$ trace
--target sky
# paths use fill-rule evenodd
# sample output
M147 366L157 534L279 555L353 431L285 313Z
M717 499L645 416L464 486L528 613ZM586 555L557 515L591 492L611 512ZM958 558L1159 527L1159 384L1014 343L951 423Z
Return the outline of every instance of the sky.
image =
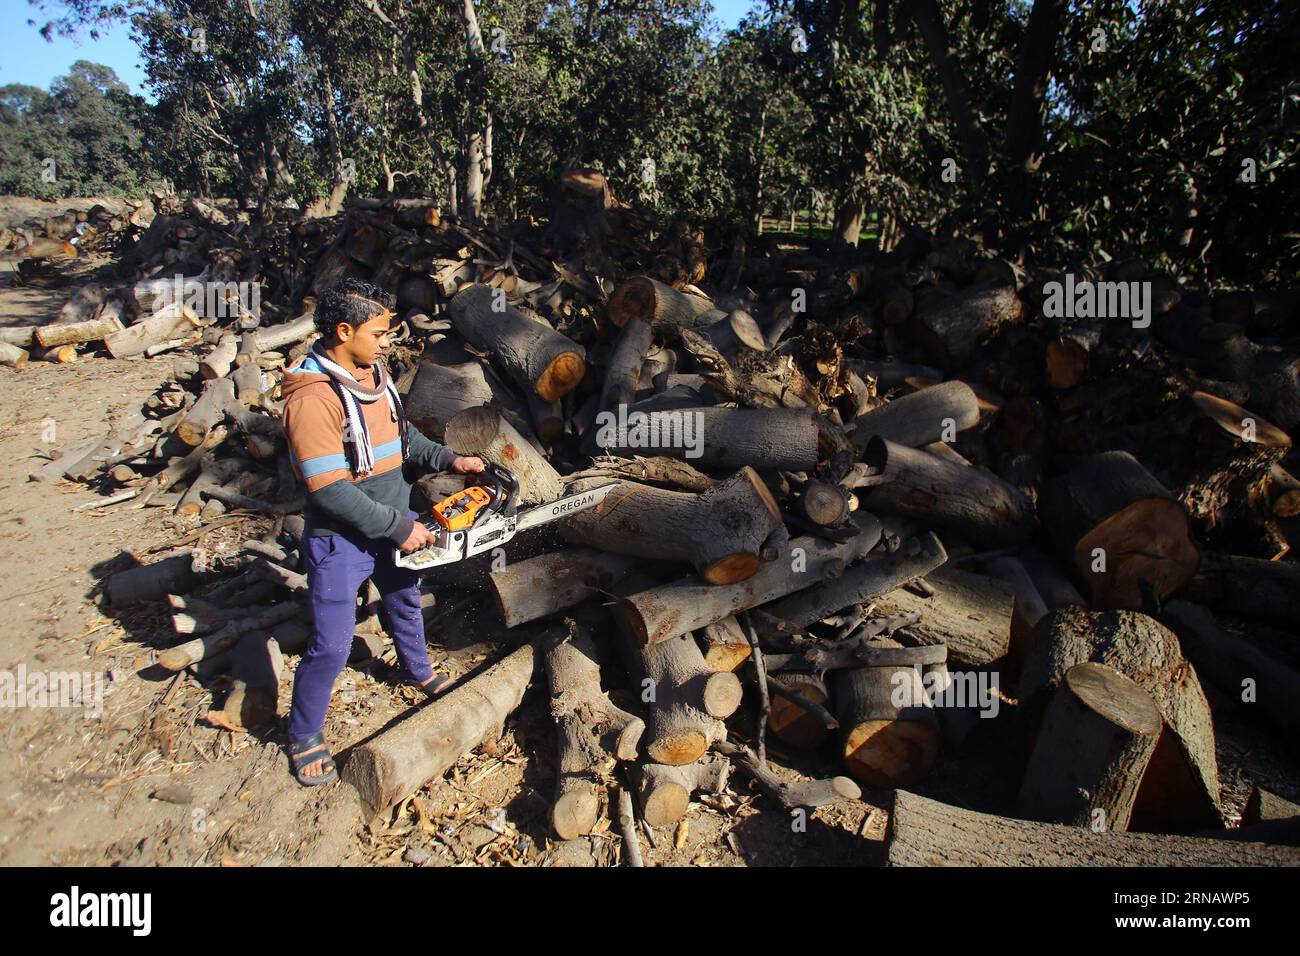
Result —
M40 9L23 0L0 0L0 37L4 37L4 51L0 58L0 86L12 83L21 83L47 89L54 78L64 75L76 60L83 59L110 66L132 91L144 95L144 74L140 65L136 47L125 24L115 26L97 41L85 36L76 39L58 38L46 43L37 30L45 20ZM734 27L749 9L753 0L712 0L716 17L724 28Z

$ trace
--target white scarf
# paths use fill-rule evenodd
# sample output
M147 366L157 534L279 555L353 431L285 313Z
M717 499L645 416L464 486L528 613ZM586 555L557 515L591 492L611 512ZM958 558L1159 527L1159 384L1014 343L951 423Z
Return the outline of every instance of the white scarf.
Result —
M355 472L358 476L370 473L375 467L373 449L360 403L370 404L383 395L387 396L392 420L398 422L403 448L403 461L406 456L405 415L396 387L389 377L383 359L376 360L376 385L372 388L361 384L352 373L331 359L318 341L313 347L311 356L330 378L340 396L347 419L343 437L344 442L353 446L355 453Z

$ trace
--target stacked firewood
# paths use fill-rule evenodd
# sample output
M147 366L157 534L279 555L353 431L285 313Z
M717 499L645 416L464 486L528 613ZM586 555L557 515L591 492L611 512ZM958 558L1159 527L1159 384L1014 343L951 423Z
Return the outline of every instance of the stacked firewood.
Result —
M160 214L136 248L131 267L221 265L261 278L275 323L240 315L225 325L193 324L191 344L156 326L129 339L128 355L163 344L192 350L138 421L125 421L49 473L103 482L108 504L165 506L208 523L256 513L273 524L228 554L190 548L108 579L108 601L169 600L178 642L159 655L164 668L233 673L235 690L217 719L242 727L273 717L281 653L300 653L311 631L299 550L301 508L277 419L279 370L312 343L311 297L342 276L366 276L396 293L402 322L390 362L413 422L429 437L512 470L526 506L613 482L604 504L504 547L428 575L428 614L452 591L488 605L517 648L492 667L354 751L345 772L373 813L390 807L438 776L517 708L530 684L545 682L558 734L559 770L551 822L564 840L591 832L616 784L652 828L680 820L694 793L725 791L733 765L787 811L860 798L863 786L901 793L891 832L897 863L976 860L918 835L918 828L975 826L960 809L909 795L942 756L989 744L982 717L1002 703L1025 740L1025 776L1005 820L981 816L983 862L995 862L1000 839L1031 844L1016 858L1135 860L1150 846L1172 862L1210 859L1203 839L1124 834L1225 831L1212 704L1230 708L1248 680L1280 740L1300 740L1300 674L1288 636L1300 578L1289 544L1300 535L1300 489L1289 454L1300 419L1300 298L1273 294L1205 295L1133 261L1075 270L1076 279L1151 282L1152 324L1045 318L1043 287L1060 278L982 255L972 243L911 234L892 252L713 245L683 222L654 237L597 173L569 173L543 224L467 230L421 199L355 203L341 218L263 231L240 258ZM833 752L845 775L795 782L770 767L766 734L788 748ZM226 237L244 236L240 223L191 199L184 212ZM418 484L420 508L463 486L463 479L433 475ZM1295 852L1241 842L1232 859L1275 862ZM358 635L376 633L377 595L360 595ZM104 335L109 351L156 315Z

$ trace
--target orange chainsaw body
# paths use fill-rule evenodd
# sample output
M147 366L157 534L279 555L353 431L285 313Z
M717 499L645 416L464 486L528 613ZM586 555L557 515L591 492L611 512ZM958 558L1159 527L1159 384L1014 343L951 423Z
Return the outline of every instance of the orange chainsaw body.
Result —
M450 531L464 530L473 525L476 517L481 509L492 503L494 496L489 490L474 484L444 499L433 507L432 516L440 526Z

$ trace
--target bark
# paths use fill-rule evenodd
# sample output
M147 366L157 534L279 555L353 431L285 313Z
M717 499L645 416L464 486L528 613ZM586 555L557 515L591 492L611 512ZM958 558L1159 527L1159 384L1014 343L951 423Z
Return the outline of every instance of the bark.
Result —
M980 416L979 402L971 388L961 381L953 380L922 389L884 404L858 417L854 423L853 441L856 452L861 457L874 436L897 444L917 448L939 441L954 441L957 433L978 424Z
M1031 720L1044 708L1070 668L1086 661L1108 665L1138 683L1154 700L1164 723L1154 754L1135 801L1130 829L1168 832L1222 826L1214 732L1209 707L1195 671L1182 655L1177 636L1148 616L1124 610L1097 613L1073 606L1051 611L1040 623L1038 641L1021 671L1020 705Z
M552 823L559 839L568 840L590 833L597 822L600 791L605 783L604 777L614 762L634 760L645 726L643 720L616 707L601 690L600 673L595 642L585 628L573 625L567 640L558 641L548 648L545 656L551 695L551 714L556 723L559 739L559 762L555 803L552 810Z
M1035 533L1037 524L1033 502L1022 490L981 469L959 465L922 451L906 447L877 437L868 442L863 461L886 481L860 490L859 499L863 507L880 512L920 518L932 526L954 530L973 539L1000 545L1022 543Z
M564 522L561 533L570 542L617 553L691 563L705 580L717 584L730 584L754 575L762 562L761 550L765 541L782 523L779 508L757 473L747 466L725 481L701 493L676 492L621 480L600 505L576 514ZM581 479L570 486L575 493L609 484L604 478Z
M908 626L908 634L919 644L947 646L950 660L969 668L981 667L1004 658L1010 650L1014 599L1012 589L1000 581L953 567L942 567L926 575L925 580L931 592L928 596L918 594L910 588L900 587L875 599L876 613L892 617L907 614L920 614L920 622Z
M628 633L640 644L653 644L693 631L740 611L749 609L838 576L849 563L862 557L880 541L881 525L873 516L858 512L851 521L857 533L845 542L828 542L821 538L804 537L791 540L776 560L764 563L753 576L736 584L714 585L691 578L642 591L620 601L616 609Z
M1146 591L1151 590L1162 600L1187 582L1197 570L1201 552L1192 537L1187 511L1134 457L1125 452L1108 452L1083 460L1069 473L1045 484L1039 506L1043 522L1062 556L1066 558L1087 586L1094 608L1142 608Z
M389 808L447 770L463 755L501 728L506 718L518 707L535 674L538 652L530 642L468 681L462 682L406 719L353 750L343 770L343 780L356 788L366 812L372 816Z
M1201 838L1131 833L1096 833L1080 828L1004 818L955 807L901 790L896 795L886 839L889 866L1040 866L1063 867L1091 866L1130 867L1173 866L1300 866L1300 849Z
M621 555L588 548L580 548L545 554L507 564L503 569L491 571L490 580L502 621L506 627L512 628L574 606L589 598L607 593L612 586L637 565L637 555Z
M454 296L448 307L448 314L459 333L469 342L478 348L490 351L508 375L524 389L534 392L546 401L555 401L571 391L582 379L585 371L585 351L581 346L547 326L530 320L507 302L503 311L495 311L493 306L496 296L487 286L476 284L464 288Z
M1161 727L1161 716L1150 696L1133 681L1110 667L1084 662L1069 669L1047 709L1017 801L1017 815L1032 819L1116 832L1127 831L1140 784L1153 755Z

